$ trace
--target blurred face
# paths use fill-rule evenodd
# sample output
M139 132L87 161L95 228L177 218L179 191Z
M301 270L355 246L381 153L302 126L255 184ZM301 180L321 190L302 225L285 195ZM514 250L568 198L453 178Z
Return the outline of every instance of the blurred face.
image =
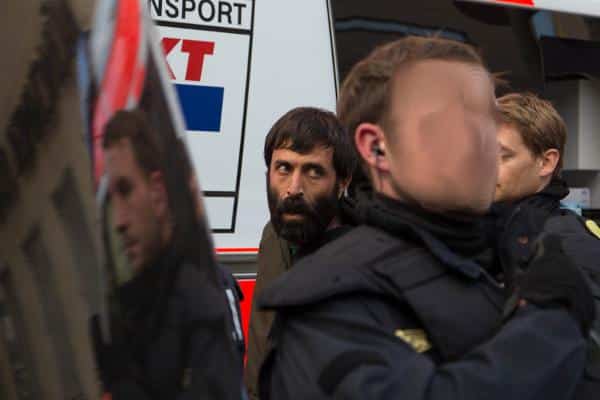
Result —
M121 237L126 255L136 273L148 265L155 261L167 242L170 231L166 220L166 206L164 188L158 171L150 177L141 169L136 160L129 139L124 139L105 150L106 167L109 178L109 193L112 209L113 222L117 231Z
M536 193L540 190L543 185L542 179L540 177L541 160L533 155L531 151L526 147L518 130L511 125L506 124L502 124L498 132L498 143L500 148L498 162L499 167L498 174L498 180L495 195L495 201L514 201Z
M333 164L333 149L317 146L309 154L300 154L288 149L282 148L274 150L268 172L268 199L272 224L279 235L292 243L299 245L309 243L317 238L331 225L338 213L338 201L341 191Z
M440 212L453 211L481 214L488 209L493 199L497 176L497 143L496 139L498 115L493 85L489 73L481 67L464 63L431 60L419 62L400 71L394 82L389 114L390 118L385 134L391 191L390 196L402 199L408 199L429 210Z

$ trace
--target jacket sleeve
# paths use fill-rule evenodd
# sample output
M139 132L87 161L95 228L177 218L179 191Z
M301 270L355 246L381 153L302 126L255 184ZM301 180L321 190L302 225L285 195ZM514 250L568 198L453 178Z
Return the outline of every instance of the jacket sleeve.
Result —
M412 399L416 400L435 399L483 399L492 400L521 399L570 399L582 375L585 356L585 345L576 323L565 311L557 309L539 309L529 306L516 314L494 337L459 360L437 365L426 353L418 353L405 342L390 333L356 323L356 318L346 323L343 318L329 319L322 314L314 319L292 319L286 329L273 369L269 391L274 399L283 394L299 399L305 396L339 399ZM312 386L315 393L303 392ZM315 382L305 381L308 377ZM314 330L315 323L320 327Z

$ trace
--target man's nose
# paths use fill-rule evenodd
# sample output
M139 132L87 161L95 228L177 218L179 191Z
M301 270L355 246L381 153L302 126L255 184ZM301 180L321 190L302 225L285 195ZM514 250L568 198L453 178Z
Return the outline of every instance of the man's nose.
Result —
M113 211L112 209L113 217L113 222L118 233L123 233L127 230L128 222L127 214L123 208L117 205L113 205Z
M295 171L292 175L291 178L290 183L287 190L287 195L290 196L301 196L304 194L303 191L303 186L302 177L300 173Z

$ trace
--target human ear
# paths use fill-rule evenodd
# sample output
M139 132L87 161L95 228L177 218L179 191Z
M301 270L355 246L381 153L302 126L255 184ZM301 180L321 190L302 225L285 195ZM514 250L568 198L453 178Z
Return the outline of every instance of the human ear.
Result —
M167 215L168 207L168 198L167 196L163 173L159 171L150 172L149 181L150 195L152 206L157 216L163 216Z
M544 178L552 175L557 167L560 159L560 152L556 149L548 149L541 155L540 159L541 167L538 174L542 178Z
M388 154L387 156L385 137L383 130L378 125L370 123L362 123L355 129L355 145L357 150L364 162L368 165L370 169L385 172L389 171Z

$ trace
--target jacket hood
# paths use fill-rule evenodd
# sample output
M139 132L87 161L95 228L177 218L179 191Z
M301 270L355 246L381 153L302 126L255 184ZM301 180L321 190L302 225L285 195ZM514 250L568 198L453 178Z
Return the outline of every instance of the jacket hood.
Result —
M268 309L272 308L300 306L313 304L330 297L337 295L364 292L374 293L387 296L398 297L398 292L394 278L394 266L401 261L398 256L402 254L403 268L408 268L406 261L410 258L421 259L429 255L422 249L416 248L409 254L405 253L407 244L394 238L379 230L366 226L361 226L354 229L339 239L323 247L313 254L302 259L291 269L281 276L270 286L264 289L257 299L259 307ZM368 251L356 251L356 249L368 249Z
M258 296L257 303L260 308L269 309L310 305L334 296L356 293L369 293L401 300L403 290L426 280L431 279L452 271L474 280L480 277L482 270L478 265L453 253L443 244L427 233L407 224L406 229L408 240L400 239L374 227L363 225L355 228L340 238L323 247L311 255L302 259L291 269L277 279Z

